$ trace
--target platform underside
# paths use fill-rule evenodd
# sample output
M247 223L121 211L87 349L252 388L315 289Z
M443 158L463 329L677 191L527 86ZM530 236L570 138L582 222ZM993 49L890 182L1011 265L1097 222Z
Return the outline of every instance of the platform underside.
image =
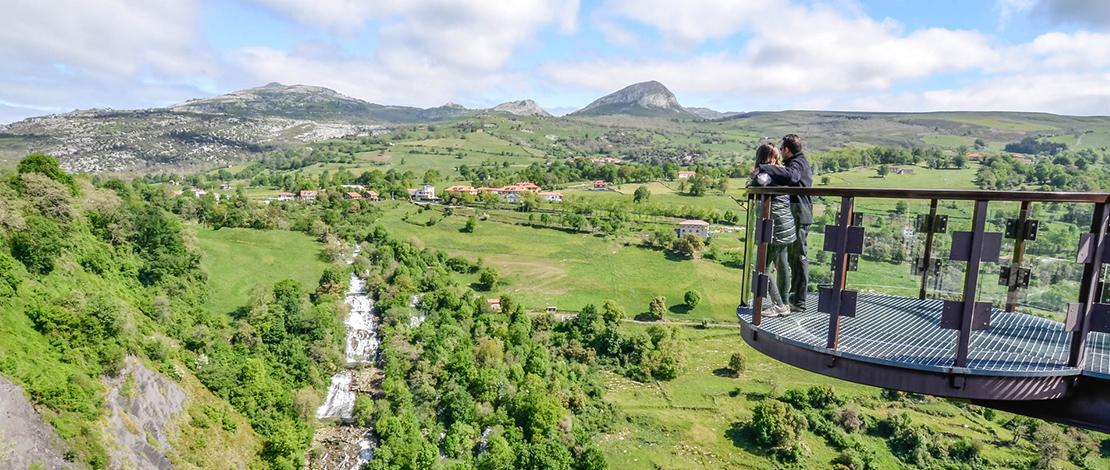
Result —
M745 337L756 348L784 361L817 372L863 383L925 393L973 398L1012 399L1044 399L1062 397L1069 383L1079 375L1110 379L1110 338L1101 333L1091 333L1086 366L1081 370L1067 365L1071 334L1065 331L1062 323L1029 315L993 310L989 330L972 332L967 368L954 368L954 362L958 331L940 328L942 301L869 294L859 294L856 317L841 317L838 349L827 349L829 314L817 312L817 295L810 295L806 312L782 317L763 318L760 327L751 326L752 312L750 307L738 307L737 314L744 327ZM822 358L828 363L838 360L852 362L855 372L828 370L815 366ZM910 387L898 386L919 380L941 382L947 377L951 393L938 393L935 385ZM976 391L963 389L964 380L999 389ZM863 380L852 375L867 374ZM895 383L882 384L888 378Z

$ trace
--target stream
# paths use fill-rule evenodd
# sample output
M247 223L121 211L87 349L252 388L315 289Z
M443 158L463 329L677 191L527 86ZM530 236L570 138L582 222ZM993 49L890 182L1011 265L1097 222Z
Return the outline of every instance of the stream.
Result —
M351 307L345 323L347 327L345 355L347 368L338 372L332 377L325 402L317 409L316 418L325 421L338 421L349 424L353 422L353 409L357 392L351 388L355 378L352 369L359 368L362 364L374 364L379 356L380 343L377 321L373 314L374 302L367 291L366 282L352 272L350 279L350 286L345 298L345 303ZM354 463L345 457L336 468L356 470L373 457L373 437L369 431L360 436L355 443L359 450ZM356 248L346 263L351 265L360 252L360 248Z

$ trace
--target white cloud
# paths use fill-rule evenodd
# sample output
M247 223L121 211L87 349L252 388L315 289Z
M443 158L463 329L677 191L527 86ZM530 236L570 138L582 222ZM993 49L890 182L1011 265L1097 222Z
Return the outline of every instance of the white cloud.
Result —
M1031 9L1035 4L1037 0L996 0L995 9L999 11L999 29L1004 30L1015 14L1025 12Z
M425 58L411 57L398 52L399 57L393 57L389 51L383 51L380 62L364 57L306 56L268 48L249 48L240 52L235 59L244 76L255 77L255 83L264 80L292 84L308 84L327 87L348 95L373 102L387 104L402 104L422 106L437 106L475 92L483 92L499 86L512 86L525 80L525 76L500 72L468 75Z
M383 49L402 49L407 54L420 55L445 64L468 70L494 70L505 66L519 48L532 42L539 29L553 25L566 34L576 30L579 0L381 0L361 2L346 0L255 0L292 20L306 25L348 34L372 20L384 22L380 32Z
M783 23L774 21L790 6L786 0L686 0L682 2L675 2L668 0L612 0L606 8L614 13L656 28L666 37L670 45L680 48L686 48L709 39L721 40L730 36L739 30L763 23L775 23L781 28Z
M1027 47L1028 52L1036 56L1043 57L1043 66L1052 69L1083 70L1101 69L1110 66L1110 34L1079 31L1073 34L1068 34L1057 32L1047 33L1037 37Z
M740 53L713 52L691 58L669 59L637 59L610 58L585 62L547 63L541 71L555 84L599 90L616 89L633 82L656 79L678 90L696 93L724 92L736 94L757 93L781 96L833 91L885 90L897 83L954 71L1007 67L1006 53L992 46L983 34L973 31L956 31L936 28L917 30L904 35L902 25L892 20L876 21L866 17L852 18L826 8L785 7L779 14L791 18L790 28L784 29L782 23L760 22L752 25L750 31L755 35ZM687 8L682 5L653 13L663 18L671 13L681 16ZM696 39L691 29L688 39ZM722 21L733 25L736 19Z

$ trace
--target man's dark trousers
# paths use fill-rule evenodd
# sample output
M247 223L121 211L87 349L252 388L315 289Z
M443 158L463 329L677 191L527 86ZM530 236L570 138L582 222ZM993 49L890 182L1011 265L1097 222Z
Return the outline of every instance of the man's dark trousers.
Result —
M808 287L809 273L807 237L810 228L810 224L799 224L796 226L797 236L795 242L790 245L788 249L788 258L791 269L791 280L790 285L792 293L792 298L791 303L803 309L806 307L806 296Z

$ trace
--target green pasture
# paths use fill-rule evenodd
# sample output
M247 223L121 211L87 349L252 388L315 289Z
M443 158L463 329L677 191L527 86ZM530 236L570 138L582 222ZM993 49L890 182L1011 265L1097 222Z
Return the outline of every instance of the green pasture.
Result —
M661 252L638 247L630 240L605 239L592 235L545 228L534 228L489 221L479 222L476 233L461 233L467 218L460 216L444 217L442 213L430 211L418 215L414 206L398 202L385 202L386 212L379 221L400 239L417 238L427 247L475 260L481 258L486 266L495 267L508 282L498 286L490 295L510 294L531 310L555 305L561 310L577 311L590 302L598 306L607 299L614 299L622 303L630 317L646 312L652 297L660 295L667 296L668 319L678 321L708 319L725 322L735 322L735 309L738 304L742 271L707 260L678 259ZM682 297L687 290L696 290L703 295L703 302L689 312L682 304ZM432 217L438 221L432 227L425 224ZM401 220L407 213L409 222Z
M314 289L327 264L316 259L321 245L304 233L278 230L258 230L231 228L212 230L197 228L196 232L200 247L203 251L202 266L208 273L211 290L208 305L214 311L220 313L230 312L246 304L250 289L261 283L272 284L285 279L293 279L309 290Z
M967 411L959 404L936 398L927 398L890 402L879 399L879 389L828 378L779 363L753 350L745 344L736 328L716 327L705 329L681 326L680 337L685 341L688 358L687 372L673 381L640 383L615 374L606 374L608 400L620 406L627 418L598 441L612 468L631 469L776 469L785 467L771 458L768 450L754 443L743 427L751 419L753 407L761 400L791 389L827 384L873 420L883 419L892 414L908 412L914 420L951 439L965 437L984 442L983 456L999 468L1015 468L1004 463L1016 456L1031 460L1035 455L1028 444L1008 447L1013 434L1003 425L1011 416L1000 412L993 422ZM824 439L807 431L801 438L810 452L795 468L832 468L832 462L840 453ZM892 455L884 439L861 433L848 435L874 454L874 468L906 468L905 464ZM723 369L734 351L748 356L748 371L739 377L731 377ZM636 331L647 327L642 325L625 325L627 330Z

